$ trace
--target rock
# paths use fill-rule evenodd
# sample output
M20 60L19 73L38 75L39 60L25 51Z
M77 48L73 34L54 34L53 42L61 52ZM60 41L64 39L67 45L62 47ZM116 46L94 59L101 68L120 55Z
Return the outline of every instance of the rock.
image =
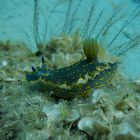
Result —
M70 122L77 120L80 116L80 112L79 114L78 110L74 109L72 109L69 116L66 120L69 122Z

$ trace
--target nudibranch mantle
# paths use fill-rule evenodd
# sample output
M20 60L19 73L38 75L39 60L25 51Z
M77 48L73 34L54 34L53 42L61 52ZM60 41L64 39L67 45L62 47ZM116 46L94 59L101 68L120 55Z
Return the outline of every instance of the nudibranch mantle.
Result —
M26 73L26 77L27 81L33 81L35 82L38 89L44 92L48 91L52 91L52 96L60 98L68 99L72 99L76 97L87 97L92 90L106 86L111 80L115 73L117 69L118 64L117 62L111 63L103 63L99 62L95 54L93 60L91 60L91 53L90 55L90 59L88 59L88 49L86 49L86 59L74 64L70 66L59 69L54 70L50 70L45 66L43 57L42 62L43 63L42 67L32 68L34 72L28 72ZM87 47L91 48L89 49L91 52L92 42L88 43Z

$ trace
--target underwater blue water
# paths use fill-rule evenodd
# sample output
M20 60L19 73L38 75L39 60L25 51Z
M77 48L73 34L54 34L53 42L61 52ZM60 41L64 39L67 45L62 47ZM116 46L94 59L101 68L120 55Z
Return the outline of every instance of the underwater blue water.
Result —
M33 10L34 5L33 0L26 0L22 1L16 0L0 0L0 40L24 41L25 41L32 50L32 51L36 51L35 41L33 34ZM50 17L47 9L52 9L55 5L65 0L39 0L39 12L38 10L39 17L39 31L41 39L47 42L51 38L60 34L63 30L62 26L64 25L65 18L66 18L63 12L67 13L66 12L67 7L67 3L60 5L54 13ZM89 37L95 37L100 29L104 25L106 20L113 13L112 9L115 8L124 7L118 12L123 13L124 17L115 23L112 28L110 32L106 36L105 38L100 38L101 44L107 47L108 43L113 37L121 27L128 15L132 12L136 5L140 5L138 0L134 2L133 0L97 0L96 11L94 18L97 19L100 12L104 8L104 16L101 18L99 23L93 33ZM130 50L127 54L122 57L122 63L121 68L124 73L132 79L134 79L140 76L140 44L137 48ZM119 35L119 37L114 41L113 47L121 44L130 39L134 36L140 33L140 17L134 20L128 27L124 29L124 34ZM80 6L78 14L76 15L77 21L74 27L73 32L79 29L82 33L81 27L84 25L81 19L87 19L87 10L89 10L88 4L93 0L83 0ZM48 23L47 34L45 34L46 22ZM79 0L75 1L75 7L78 1ZM128 35L126 38L126 34Z

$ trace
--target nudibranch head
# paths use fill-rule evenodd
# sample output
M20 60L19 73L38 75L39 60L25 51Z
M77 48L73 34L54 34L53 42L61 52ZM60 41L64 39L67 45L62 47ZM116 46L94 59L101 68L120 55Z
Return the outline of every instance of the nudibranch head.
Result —
M85 39L83 42L83 47L84 53L86 56L88 61L94 61L97 57L97 55L99 51L99 43L94 39Z
M36 67L32 66L31 69L32 67L32 72L27 72L26 75L26 80L28 81L32 81L37 80L42 77L48 74L49 74L50 70L48 70L47 66L45 64L45 60L43 56L42 57L42 66L40 67Z

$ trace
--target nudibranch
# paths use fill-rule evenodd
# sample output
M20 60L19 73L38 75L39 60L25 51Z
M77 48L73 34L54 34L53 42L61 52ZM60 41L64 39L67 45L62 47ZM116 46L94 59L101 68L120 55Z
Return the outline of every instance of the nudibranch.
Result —
M26 77L27 81L33 81L36 85L38 89L42 91L47 93L51 93L51 96L58 98L69 99L77 98L82 97L86 97L90 94L92 90L103 87L109 84L117 69L118 64L117 62L111 63L110 62L106 63L99 62L98 60L97 53L98 55L100 45L98 44L96 40L92 39L85 39L83 42L83 46L84 54L86 55L86 59L80 61L70 66L59 69L51 70L49 70L45 64L44 57L42 57L42 67L32 67L32 72L28 72L26 73Z

